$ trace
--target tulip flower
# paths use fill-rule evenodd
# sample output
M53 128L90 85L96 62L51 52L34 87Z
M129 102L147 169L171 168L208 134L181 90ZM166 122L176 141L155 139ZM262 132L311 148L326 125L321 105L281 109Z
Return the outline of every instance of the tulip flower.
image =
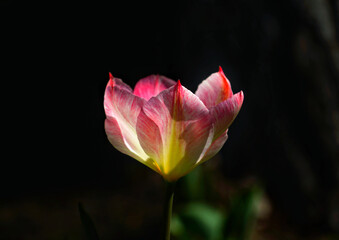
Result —
M133 90L120 79L111 75L105 91L104 100L104 106L106 115L105 130L110 142L117 150L134 158L163 176L167 183L164 217L165 218L164 231L164 240L170 240L170 226L174 193L174 184L176 180L190 172L197 166L211 158L221 149L228 137L227 133L229 127L239 112L242 105L244 96L242 91L233 94L230 83L219 66L219 71L211 75L199 85L195 94L181 85L180 81L176 82L166 77L159 75L152 75L138 81Z
M163 176L166 181L173 182L185 175L202 163L214 156L222 147L227 139L228 129L240 110L244 96L243 91L233 94L230 83L220 66L219 71L211 75L199 85L195 94L181 85L180 81L176 82L166 77L159 75L152 75L139 80L133 90L120 79L111 75L104 96L104 107L106 115L105 130L111 144L119 151L132 157Z

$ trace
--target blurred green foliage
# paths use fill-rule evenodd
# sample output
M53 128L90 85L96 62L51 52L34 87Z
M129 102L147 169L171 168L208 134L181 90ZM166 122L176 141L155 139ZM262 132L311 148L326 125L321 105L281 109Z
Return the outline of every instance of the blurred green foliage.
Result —
M199 239L218 240L222 239L222 233L223 225L225 221L225 214L221 212L217 209L205 203L194 202L192 203L188 203L183 210L178 214L174 215L172 222L172 235L178 237L176 238L182 240L195 239Z
M215 190L215 180L210 179L212 175L204 172L203 168L198 168L185 177L179 182L178 195L180 199L177 206L174 207L174 212L171 225L172 240L249 240L253 232L258 214L258 207L263 195L263 191L258 185L253 183L227 194L227 199L222 201L217 204L215 200L220 201L220 197ZM84 232L88 240L98 240L99 238L92 219L81 204L79 204L79 212ZM227 187L218 190L221 191L229 191L231 190Z
M256 222L258 211L258 205L262 199L263 191L258 185L254 184L243 188L230 195L228 201L218 207L211 201L206 199L210 196L205 195L208 189L213 189L210 181L206 179L206 175L202 173L202 168L198 168L183 179L181 184L187 198L187 202L180 206L173 216L172 223L172 234L175 240L197 240L201 239L208 240L246 240L250 239L252 233Z
M256 185L243 190L239 193L232 197L231 201L231 205L227 215L226 221L224 225L224 239L231 240L243 240L250 239L251 233L253 232L258 213L258 206L260 202L263 193L261 189Z

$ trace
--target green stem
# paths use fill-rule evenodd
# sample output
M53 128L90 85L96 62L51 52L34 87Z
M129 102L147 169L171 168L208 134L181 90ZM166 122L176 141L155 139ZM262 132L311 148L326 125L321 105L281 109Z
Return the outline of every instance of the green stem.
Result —
M166 180L166 193L165 198L164 213L165 231L164 229L165 240L170 240L170 228L172 213L173 200L174 196L174 192L175 182L167 182Z

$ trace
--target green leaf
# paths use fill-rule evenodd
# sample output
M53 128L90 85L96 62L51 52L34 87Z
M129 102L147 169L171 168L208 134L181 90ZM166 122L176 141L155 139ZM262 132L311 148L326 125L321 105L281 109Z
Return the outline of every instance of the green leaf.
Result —
M94 224L91 218L88 213L84 210L83 206L80 202L78 205L78 207L82 224L83 228L84 228L85 234L88 240L99 240L99 236L98 235Z
M226 240L245 240L249 239L252 232L253 231L257 216L257 207L262 197L262 191L259 187L255 186L244 190L232 199L231 205L227 219L225 223L224 238Z
M172 234L176 236L179 239L190 239L195 240L199 239L208 240L222 240L222 233L225 217L223 213L217 209L203 203L196 202L187 204L183 210L177 215L173 219L173 223Z

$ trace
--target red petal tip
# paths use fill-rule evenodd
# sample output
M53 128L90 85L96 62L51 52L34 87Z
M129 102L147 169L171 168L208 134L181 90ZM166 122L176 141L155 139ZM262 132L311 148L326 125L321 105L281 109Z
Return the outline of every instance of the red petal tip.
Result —
M224 73L220 65L219 68L219 73Z
M179 79L177 83L179 88L180 87L182 86L180 80Z
M113 87L114 84L113 79L114 79L113 75L109 72L109 80L107 84L107 88L108 86Z

